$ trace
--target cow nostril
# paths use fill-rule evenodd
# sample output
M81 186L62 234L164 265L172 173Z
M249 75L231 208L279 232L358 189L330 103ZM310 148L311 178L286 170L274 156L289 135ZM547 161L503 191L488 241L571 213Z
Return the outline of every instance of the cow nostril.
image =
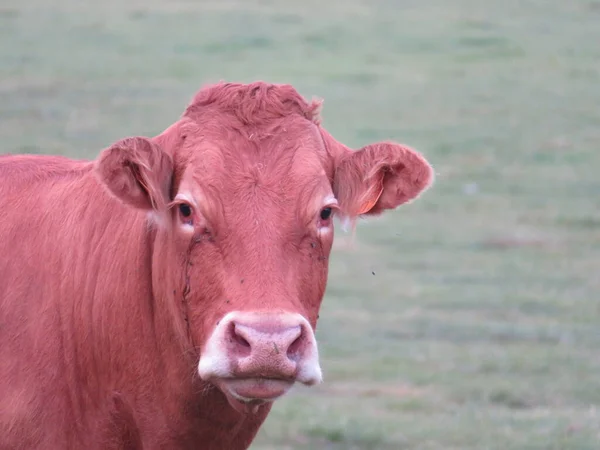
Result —
M237 334L235 334L234 338L237 343L241 346L246 348L250 348L251 347L249 342L244 338L241 336Z
M291 361L296 361L300 358L301 348L303 344L304 338L304 334L302 331L299 336L290 344L287 350L287 356Z
M231 338L230 340L234 343L237 348L246 352L251 349L251 344L243 334L243 330L238 327L233 323L231 327L231 333L230 331Z

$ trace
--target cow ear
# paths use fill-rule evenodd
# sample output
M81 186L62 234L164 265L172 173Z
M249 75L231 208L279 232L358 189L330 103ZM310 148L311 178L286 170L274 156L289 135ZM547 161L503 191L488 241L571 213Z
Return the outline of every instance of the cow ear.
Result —
M118 141L103 151L95 164L95 171L101 182L111 193L125 203L140 209L161 211L165 211L170 200L170 187L173 169L172 159L158 145L147 138L141 137L131 137Z
M393 143L384 142L368 145L357 151L353 152L348 151L339 161L335 170L333 189L343 214L349 217L356 217L360 215L373 215L380 214L386 210L393 209L416 198L432 184L434 176L432 168L423 156L408 147Z

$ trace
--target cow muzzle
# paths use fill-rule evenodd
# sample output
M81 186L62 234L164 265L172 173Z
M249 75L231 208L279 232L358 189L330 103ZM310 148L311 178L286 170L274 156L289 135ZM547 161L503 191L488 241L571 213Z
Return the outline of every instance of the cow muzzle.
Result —
M246 407L272 401L283 395L297 382L307 385L313 385L321 382L322 378L317 346L313 331L307 320L299 314L289 313L231 312L220 321L206 343L198 365L198 373L203 380L210 382L221 389L236 410L246 410Z

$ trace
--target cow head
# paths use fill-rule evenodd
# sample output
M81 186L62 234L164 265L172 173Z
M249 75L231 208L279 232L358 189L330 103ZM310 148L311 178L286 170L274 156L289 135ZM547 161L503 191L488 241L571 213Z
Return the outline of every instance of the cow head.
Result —
M432 183L432 169L422 156L405 146L383 142L352 151L334 139L321 127L318 116L319 102L307 103L291 86L256 83L249 85L219 84L200 91L179 121L155 138L134 137L119 141L103 152L96 165L98 176L111 193L134 208L147 211L155 229L153 277L154 293L166 301L183 341L196 350L197 371L201 379L220 388L234 408L271 401L286 392L296 381L308 385L321 382L322 376L314 332L327 279L328 261L334 235L333 219L336 214L349 218L383 213L415 198Z

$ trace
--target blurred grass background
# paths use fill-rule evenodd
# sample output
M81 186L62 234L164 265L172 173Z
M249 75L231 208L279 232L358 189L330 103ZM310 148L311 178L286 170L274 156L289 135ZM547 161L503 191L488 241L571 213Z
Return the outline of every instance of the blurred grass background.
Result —
M145 1L3 0L0 4L0 134L3 152L53 153L92 158L112 142L128 135L155 135L177 119L197 89L210 81L263 81L292 83L303 95L324 97L324 124L336 138L355 148L375 140L394 139L421 150L437 170L437 183L422 199L378 220L360 223L354 249L339 244L332 256L330 279L318 331L326 382L318 388L300 389L278 402L251 449L444 449L540 449L600 449L600 220L600 0L478 0L216 1Z

